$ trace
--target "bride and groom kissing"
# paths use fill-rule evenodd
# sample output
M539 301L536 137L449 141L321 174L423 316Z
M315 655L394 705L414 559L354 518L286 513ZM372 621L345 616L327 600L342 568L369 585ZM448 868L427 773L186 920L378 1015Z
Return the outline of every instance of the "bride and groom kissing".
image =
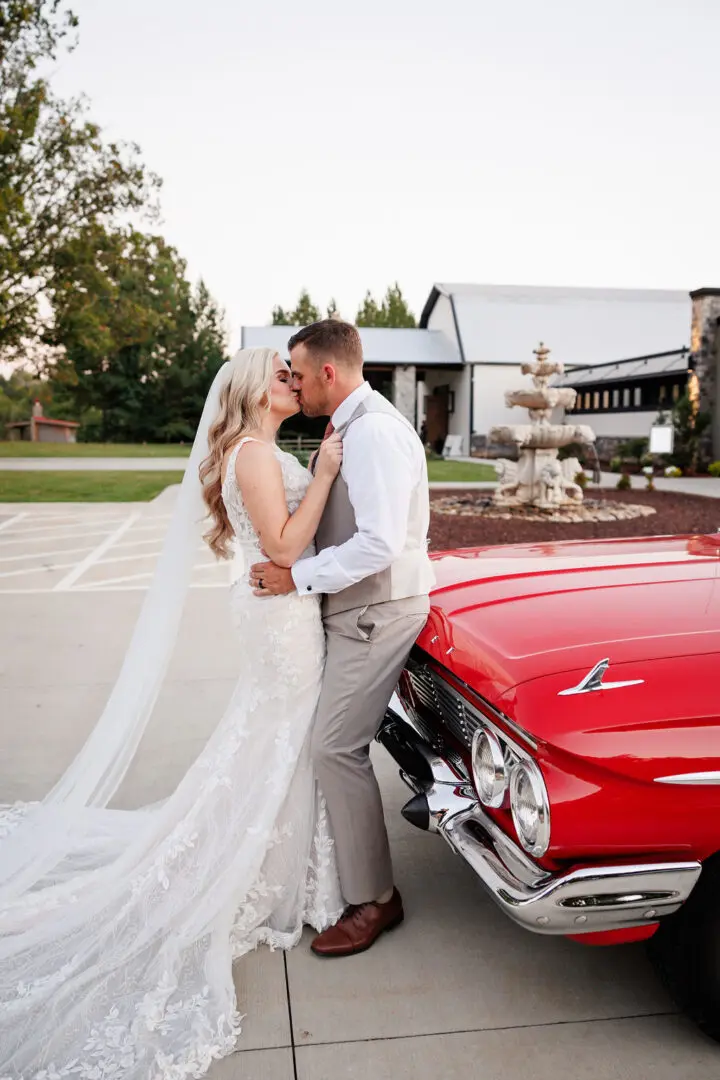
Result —
M214 1061L237 1048L240 1026L231 963L261 943L288 949L298 942L305 924L315 928L314 953L337 958L363 951L404 918L401 898L395 886L381 797L368 752L413 643L427 620L433 573L427 551L429 500L425 452L413 426L363 379L362 345L355 326L329 319L305 327L289 341L290 367L271 349L243 349L218 372L209 393L161 557L122 668L99 723L74 761L43 802L0 808L0 1077L115 1076L130 1080L202 1076ZM239 637L237 687L210 738L168 799L129 812L108 808L138 749L172 653L201 528L204 540L219 558L241 558L246 569L229 588L230 609ZM329 416L328 433L308 470L275 443L281 423L301 410L308 416Z

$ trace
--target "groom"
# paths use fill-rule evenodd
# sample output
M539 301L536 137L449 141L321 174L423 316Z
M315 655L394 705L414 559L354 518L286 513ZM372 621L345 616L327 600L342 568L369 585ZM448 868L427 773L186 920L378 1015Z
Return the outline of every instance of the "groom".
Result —
M355 326L331 319L307 326L288 341L294 385L303 412L309 416L331 416L328 432L335 430L343 437L343 466L331 492L316 537L317 556L298 561L290 571L265 562L251 567L251 581L258 595L279 595L297 590L300 595L322 595L327 647L326 668L313 729L312 752L320 787L326 800L334 835L342 894L350 906L337 924L315 938L312 951L321 956L343 956L367 950L382 932L403 921L402 899L395 886L380 793L368 752L411 648L429 613L428 593L434 579L427 551L429 500L425 452L413 427L391 404L364 381L361 339Z

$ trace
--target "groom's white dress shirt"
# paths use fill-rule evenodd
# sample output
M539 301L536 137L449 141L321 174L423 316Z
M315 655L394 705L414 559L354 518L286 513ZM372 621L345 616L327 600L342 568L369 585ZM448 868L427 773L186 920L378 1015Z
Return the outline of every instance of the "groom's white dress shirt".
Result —
M355 420L344 435L341 471L355 515L357 531L347 542L335 547L328 547L317 555L297 562L291 570L295 584L300 595L335 594L372 575L387 569L402 552L406 541L408 515L413 491L426 475L425 455L421 442L411 427L382 412L368 412ZM359 405L374 391L366 381L345 399L332 416L332 423L336 431L348 422ZM429 526L429 510L424 510L422 525L426 536Z

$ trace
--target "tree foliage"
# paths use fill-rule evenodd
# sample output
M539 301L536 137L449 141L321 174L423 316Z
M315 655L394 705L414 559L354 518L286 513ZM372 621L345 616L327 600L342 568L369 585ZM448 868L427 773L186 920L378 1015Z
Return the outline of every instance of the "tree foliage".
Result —
M411 311L398 283L387 288L385 296L381 302L376 301L368 289L365 298L356 315L356 325L360 327L370 327L411 328L416 327L417 323L414 315Z
M286 310L279 306L272 310L272 325L284 325L305 326L317 321L321 318L320 310L313 302L307 290L303 288L294 309Z
M48 372L78 416L95 410L92 434L103 441L174 441L192 438L211 379L225 359L223 318L203 282L193 293L185 277L185 263L160 236L147 235L132 229L108 231L96 225L84 230L56 254L51 295L56 318L44 339L58 354Z
M0 0L0 356L12 358L24 341L37 335L40 300L52 285L57 252L92 225L106 225L129 212L152 208L152 196L160 182L141 165L138 148L104 141L99 126L88 119L86 101L57 99L40 70L64 47L72 47L76 17L61 7L60 0Z
M702 459L703 437L713 420L709 412L699 410L696 403L686 391L674 406L672 415L674 432L674 446L671 460L673 464L685 470L696 472L704 463Z

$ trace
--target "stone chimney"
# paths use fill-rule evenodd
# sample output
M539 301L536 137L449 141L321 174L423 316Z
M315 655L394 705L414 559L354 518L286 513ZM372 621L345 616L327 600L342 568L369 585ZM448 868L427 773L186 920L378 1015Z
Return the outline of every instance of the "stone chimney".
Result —
M690 293L692 303L691 352L699 387L699 409L711 413L712 423L703 438L702 456L712 461L720 459L720 352L720 288L702 288Z
M32 414L33 418L42 417L43 415L43 407L40 401L36 399L33 405L32 410Z

